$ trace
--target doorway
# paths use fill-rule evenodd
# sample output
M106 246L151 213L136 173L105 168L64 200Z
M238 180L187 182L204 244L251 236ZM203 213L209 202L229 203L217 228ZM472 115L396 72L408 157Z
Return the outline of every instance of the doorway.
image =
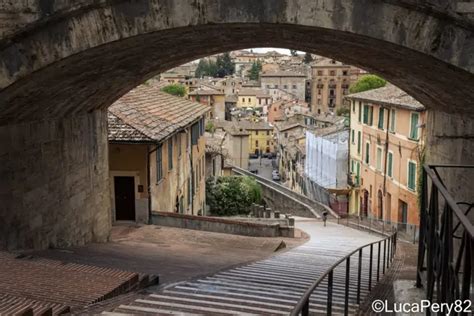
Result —
M362 212L361 216L364 217L368 217L368 198L369 194L367 190L364 190L363 195L363 197L361 197L361 208Z
M135 221L136 217L135 214L135 184L134 177L120 176L116 176L114 179L115 201L115 205L116 221Z
M386 208L385 206L386 214L386 221L390 224L392 220L391 217L391 195L392 194L388 193L386 195Z

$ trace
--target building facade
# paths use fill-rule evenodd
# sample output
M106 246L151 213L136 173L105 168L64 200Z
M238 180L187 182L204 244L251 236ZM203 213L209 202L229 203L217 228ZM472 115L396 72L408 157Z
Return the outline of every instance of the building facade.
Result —
M424 130L426 119L425 107L401 90L391 85L381 88L351 95L347 97L351 105L351 126L350 167L353 186L350 202L350 212L361 216L382 220L409 232L414 231L419 224L418 189L419 170L424 157Z
M313 112L318 114L331 113L337 113L337 110L343 106L344 96L348 94L351 81L351 66L343 64L334 60L328 59L323 59L316 63L312 66L311 95L311 108Z
M272 72L262 73L260 77L261 82L261 86L266 92L268 94L275 100L290 100L294 99L304 101L305 99L305 93L306 75L300 73L289 71L278 71L276 72Z
M226 114L226 98L224 92L217 89L213 89L207 88L209 89L199 89L189 93L188 97L191 101L200 103L204 105L208 106L212 109L208 113L208 119L216 119L225 120Z
M161 92L158 86L139 86L113 104L109 109L109 144L111 196L115 221L126 220L147 223L152 211L175 212L186 214L203 215L205 208L205 142L204 135L205 116L210 109L206 106Z

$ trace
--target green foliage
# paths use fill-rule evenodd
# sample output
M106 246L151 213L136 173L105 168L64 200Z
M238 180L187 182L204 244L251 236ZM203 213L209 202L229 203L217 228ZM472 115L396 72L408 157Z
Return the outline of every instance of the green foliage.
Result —
M233 75L235 71L235 65L232 61L229 53L224 53L226 54L220 55L217 58L217 65L218 69L217 74L218 77L222 78L226 76Z
M363 76L349 88L351 93L356 93L366 91L383 87L387 84L386 80L375 75L367 75Z
M293 49L290 49L290 52L291 56L298 56L297 50Z
M235 65L232 61L229 53L225 53L225 54L217 56L216 61L209 59L204 58L199 61L197 68L194 75L198 78L207 77L205 76L214 77L223 77L234 74L235 70Z
M206 199L208 206L209 204L211 214L217 216L230 216L242 214L249 214L252 203L260 203L262 199L262 190L259 184L253 178L244 176L231 176L225 177L211 178L207 180L206 189Z
M163 92L176 96L184 97L186 94L186 89L184 85L176 84L171 84L161 89Z
M348 107L343 107L339 108L336 112L337 116L349 116L350 112L350 108Z
M212 133L215 132L216 129L214 123L212 121L208 121L205 127L206 132Z
M313 60L313 58L311 54L309 53L305 53L304 60L303 60L305 64L310 64Z
M260 60L257 60L257 61L253 63L251 68L249 72L249 79L251 80L255 80L255 81L259 79L260 73L262 70L262 64Z

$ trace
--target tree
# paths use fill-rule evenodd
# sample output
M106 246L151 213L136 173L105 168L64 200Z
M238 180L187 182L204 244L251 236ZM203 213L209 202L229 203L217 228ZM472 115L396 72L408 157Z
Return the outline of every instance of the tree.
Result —
M313 60L313 58L311 54L309 53L305 53L304 59L304 63L306 64L310 64Z
M186 87L180 84L173 84L166 86L160 90L162 91L175 96L184 97L186 94Z
M221 78L234 74L235 70L235 64L233 63L229 53L224 53L226 54L220 55L217 58L217 65L218 69L217 76Z
M290 52L291 56L298 56L297 50L291 49L290 48Z
M257 60L257 61L253 63L251 68L249 72L249 79L251 80L255 80L255 81L259 79L260 73L262 70L262 64L260 60Z
M262 189L255 179L245 176L231 176L227 177L223 177L211 178L207 180L206 189L206 201L210 208L211 215L224 216L230 216L242 214L249 214L252 203L260 203L262 200Z
M207 74L209 66L207 59L201 59L199 62L195 72L195 76L198 78L201 78Z
M375 75L364 75L356 82L350 87L350 92L352 93L356 93L366 91L383 87L387 84L386 80Z

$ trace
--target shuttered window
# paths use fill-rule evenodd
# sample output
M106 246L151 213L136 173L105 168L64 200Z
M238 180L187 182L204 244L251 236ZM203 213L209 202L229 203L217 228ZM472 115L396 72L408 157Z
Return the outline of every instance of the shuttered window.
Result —
M173 140L171 137L168 141L168 170L172 170L173 168Z
M412 161L409 161L408 164L408 185L407 185L410 190L415 191L416 189L416 163Z
M419 114L417 113L413 113L411 114L410 133L410 139L417 140L418 140L418 130L419 118Z
M391 152L388 153L387 162L387 174L389 177L393 177L393 153Z
M358 149L357 151L360 156L361 150L361 131L358 131Z
M380 107L379 110L378 127L378 128L383 130L384 126L384 108Z
M163 172L162 159L163 161L162 152L162 144L159 144L156 153L156 172L157 182L161 181L163 178Z
M370 144L368 143L366 143L365 161L366 164L369 164L370 162Z

